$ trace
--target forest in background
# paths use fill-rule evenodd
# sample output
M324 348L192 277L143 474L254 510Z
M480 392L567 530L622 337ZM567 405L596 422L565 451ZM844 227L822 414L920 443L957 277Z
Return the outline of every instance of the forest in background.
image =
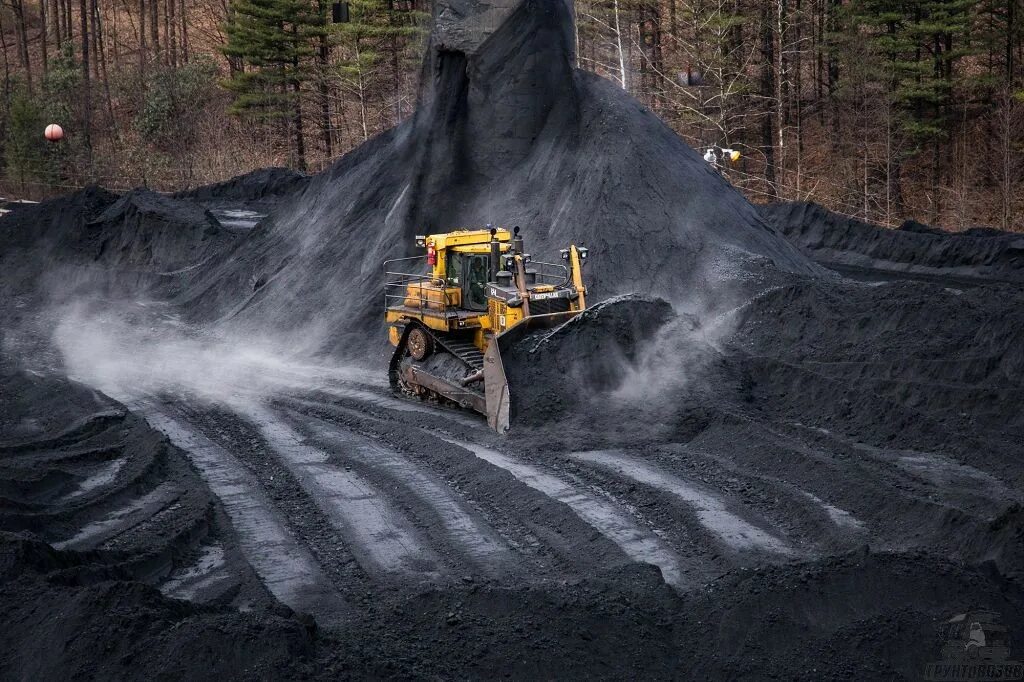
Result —
M1024 231L1024 0L576 0L578 66L608 78L646 104L701 153L710 147L736 149L743 155L721 169L752 201L813 200L837 212L891 226L911 218L956 230L980 224ZM167 192L217 181L260 167L279 165L309 172L321 170L350 149L409 116L414 110L430 10L429 0L352 0L337 7L327 0L0 0L0 47L4 80L0 97L0 195L37 199L95 183L114 189L144 186ZM62 124L67 136L58 144L46 143L42 131L51 122Z

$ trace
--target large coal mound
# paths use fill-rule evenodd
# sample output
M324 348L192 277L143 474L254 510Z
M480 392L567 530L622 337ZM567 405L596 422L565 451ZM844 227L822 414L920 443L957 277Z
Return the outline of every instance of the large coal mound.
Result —
M287 198L303 190L309 182L309 176L284 168L273 167L255 170L225 181L202 186L173 194L174 198L188 199L205 204L220 205L231 205L242 203L249 207L268 203L272 204L283 198Z
M144 189L137 189L120 196L99 188L91 187L68 197L61 197L13 213L0 222L0 239L5 245L0 261L4 273L0 285L12 295L47 296L60 300L74 293L87 294L103 293L136 295L168 290L182 281L182 273L225 252L238 239L236 234L224 228L210 212L194 202L173 199Z
M908 220L897 230L887 229L830 211L814 202L773 203L760 208L761 214L811 257L825 265L849 271L859 269L883 270L926 277L958 277L973 280L1020 283L1024 281L1024 235L987 228L972 228L963 232L951 233Z
M312 322L322 326L324 348L358 357L380 348L382 264L386 259L414 255L414 235L491 224L523 226L529 251L540 260L556 260L557 249L575 241L591 248L588 283L596 299L637 290L673 298L684 294L711 271L733 275L768 265L795 272L814 273L818 268L759 216L758 212L665 124L614 84L574 68L571 11L562 0L530 0L521 3L478 45L451 37L462 35L441 16L425 59L419 108L414 118L358 148L311 181L306 191L277 210L230 259L202 271L194 281L188 307L194 319L230 319L245 328L298 329L307 341Z

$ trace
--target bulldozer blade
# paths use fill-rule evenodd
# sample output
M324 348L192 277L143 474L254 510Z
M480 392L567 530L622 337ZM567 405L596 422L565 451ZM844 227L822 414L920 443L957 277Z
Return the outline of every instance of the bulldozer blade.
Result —
M510 329L494 337L488 345L484 358L484 383L487 421L490 427L500 434L506 433L515 415L506 373L506 364L514 352L512 348L531 332L542 329L551 329L578 315L580 311L568 311L527 317Z

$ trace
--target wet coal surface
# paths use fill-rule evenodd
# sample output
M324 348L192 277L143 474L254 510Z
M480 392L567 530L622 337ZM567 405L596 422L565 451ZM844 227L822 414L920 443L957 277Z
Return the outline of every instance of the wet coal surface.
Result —
M757 212L653 116L613 86L573 70L564 5L532 2L511 10L482 43L449 30L444 51L433 43L424 66L428 81L416 119L369 142L312 179L273 169L174 197L90 189L0 218L0 372L0 668L20 679L196 677L479 677L917 679L938 656L949 617L975 609L997 612L1010 633L1024 633L1024 470L1020 460L1024 431L1024 291L1016 278L1012 235L946 235L911 226L901 235L794 206ZM582 239L592 251L585 273L591 310L564 326L525 338L505 356L516 411L509 435L497 436L478 415L390 394L380 304L380 261L407 252L416 232L495 220L522 221L536 253ZM268 215L251 229L228 229L218 220L236 210Z

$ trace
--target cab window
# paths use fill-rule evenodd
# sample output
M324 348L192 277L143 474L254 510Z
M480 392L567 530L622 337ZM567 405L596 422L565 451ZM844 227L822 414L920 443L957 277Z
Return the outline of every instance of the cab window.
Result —
M467 274L469 309L476 310L485 310L487 306L486 290L488 279L488 255L471 255L469 259L469 270Z
M460 286L464 264L463 263L463 255L457 252L451 251L447 254L446 273L446 280L448 285L453 286Z

